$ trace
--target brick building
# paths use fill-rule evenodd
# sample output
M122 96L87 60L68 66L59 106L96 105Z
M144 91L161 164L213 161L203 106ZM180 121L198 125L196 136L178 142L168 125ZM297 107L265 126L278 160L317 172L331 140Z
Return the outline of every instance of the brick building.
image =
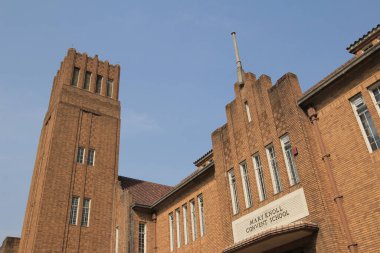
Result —
M273 84L269 76L243 72L236 45L238 81L234 84L235 99L226 106L227 122L212 133L212 149L194 163L196 167L194 172L174 187L118 176L118 154L120 123L120 105L118 99L120 67L69 49L54 80L48 111L43 124L19 248L19 252L115 252L119 253L202 252L246 253L251 252L297 253L310 252L379 252L380 244L380 180L380 136L380 24L347 48L355 56L303 94L295 74L287 73Z

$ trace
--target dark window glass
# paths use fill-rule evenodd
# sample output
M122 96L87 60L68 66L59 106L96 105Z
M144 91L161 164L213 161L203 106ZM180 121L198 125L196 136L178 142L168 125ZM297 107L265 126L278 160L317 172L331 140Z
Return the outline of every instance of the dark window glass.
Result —
M79 68L75 67L73 72L71 85L73 86L77 86L79 77Z
M113 81L112 79L108 79L107 84L107 94L105 94L109 97L112 97L113 87Z
M97 76L96 85L95 89L95 93L96 93L100 94L101 90L102 76L98 75Z
M89 90L90 83L91 77L91 72L89 72L87 71L85 76L85 80L83 88L87 90Z

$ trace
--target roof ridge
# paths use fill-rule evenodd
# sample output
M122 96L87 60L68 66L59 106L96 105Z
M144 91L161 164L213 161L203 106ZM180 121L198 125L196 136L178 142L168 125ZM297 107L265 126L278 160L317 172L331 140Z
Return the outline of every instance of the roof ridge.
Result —
M162 184L150 181L148 181L140 179L130 177L118 175L118 178L131 179L137 181L148 183L162 186L173 188L175 186L165 185L167 184Z

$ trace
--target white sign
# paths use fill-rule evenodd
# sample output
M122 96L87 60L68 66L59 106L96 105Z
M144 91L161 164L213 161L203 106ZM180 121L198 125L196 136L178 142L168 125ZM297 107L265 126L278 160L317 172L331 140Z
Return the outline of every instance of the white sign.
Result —
M234 243L236 243L253 236L268 229L278 226L285 225L305 217L309 215L309 214L303 188L300 188L248 214L243 216L232 222L232 226L234 239Z

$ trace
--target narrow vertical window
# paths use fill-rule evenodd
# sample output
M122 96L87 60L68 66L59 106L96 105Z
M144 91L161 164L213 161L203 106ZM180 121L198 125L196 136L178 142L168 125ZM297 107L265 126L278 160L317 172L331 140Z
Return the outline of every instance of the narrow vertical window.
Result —
M78 85L79 75L79 68L75 67L73 71L73 73L71 83L72 86L76 86Z
M79 163L83 164L84 162L85 149L82 147L78 147L77 154L77 163Z
M200 235L203 236L204 236L205 232L205 225L204 208L204 203L203 196L201 193L198 197L199 216L200 222Z
M91 72L87 71L86 72L85 77L85 81L83 87L84 89L89 90L91 78Z
M228 176L230 188L231 198L232 202L233 214L237 214L239 211L239 205L237 196L236 181L236 180L233 169L232 168L229 172L228 170Z
M255 173L259 196L260 201L262 201L267 198L266 194L266 190L264 180L263 171L259 155L257 154L253 156L253 161Z
M180 218L181 218L180 215L180 209L176 209L175 211L176 217L176 228L177 244L177 248L180 248L181 246L181 233Z
M378 134L372 118L368 109L362 97L363 96L359 96L354 99L351 102L357 117L358 122L367 145L370 151L374 151L380 147L380 138Z
M146 253L147 249L146 244L146 224L144 223L139 223L139 230L138 247L138 253Z
M81 226L83 226L88 227L89 225L90 206L91 200L87 198L86 197L83 201L82 213Z
M249 181L247 166L246 162L244 162L240 164L240 169L241 173L244 196L246 208L250 208L252 205L252 196L251 189Z
M371 90L373 97L375 103L378 110L380 109L380 82L376 82L378 83L374 85L376 87L372 88L371 89Z
M293 153L292 148L289 137L290 136L286 135L281 138L281 142L282 148L284 154L285 162L289 178L290 184L291 186L300 182L295 162L295 159Z
M72 197L71 207L70 214L70 219L69 223L72 225L76 225L77 223L77 218L79 203L79 197Z
M119 226L116 227L115 238L115 253L119 253Z
M192 240L195 241L197 237L197 233L196 220L195 203L194 199L193 201L192 199L190 202L190 216L191 220L192 234Z
M187 206L185 203L182 207L183 213L183 221L184 237L184 242L186 246L188 243L188 233L187 216Z
M102 81L102 77L101 75L97 75L95 90L95 94L96 93L100 94L101 90Z
M282 187L281 184L279 171L277 162L275 152L273 145L271 145L266 148L266 149L269 165L271 174L274 191L274 194L276 194L282 191Z
M90 166L94 166L95 158L95 149L89 149L88 151L87 164Z
M169 237L170 243L170 251L171 253L174 249L174 237L173 233L174 221L173 213L170 213L169 216L169 235L170 239Z
M253 121L252 120L250 110L248 103L249 102L245 102L245 108L248 121L249 122Z
M108 79L107 82L107 91L106 95L109 97L112 97L113 87L113 81L112 79Z

